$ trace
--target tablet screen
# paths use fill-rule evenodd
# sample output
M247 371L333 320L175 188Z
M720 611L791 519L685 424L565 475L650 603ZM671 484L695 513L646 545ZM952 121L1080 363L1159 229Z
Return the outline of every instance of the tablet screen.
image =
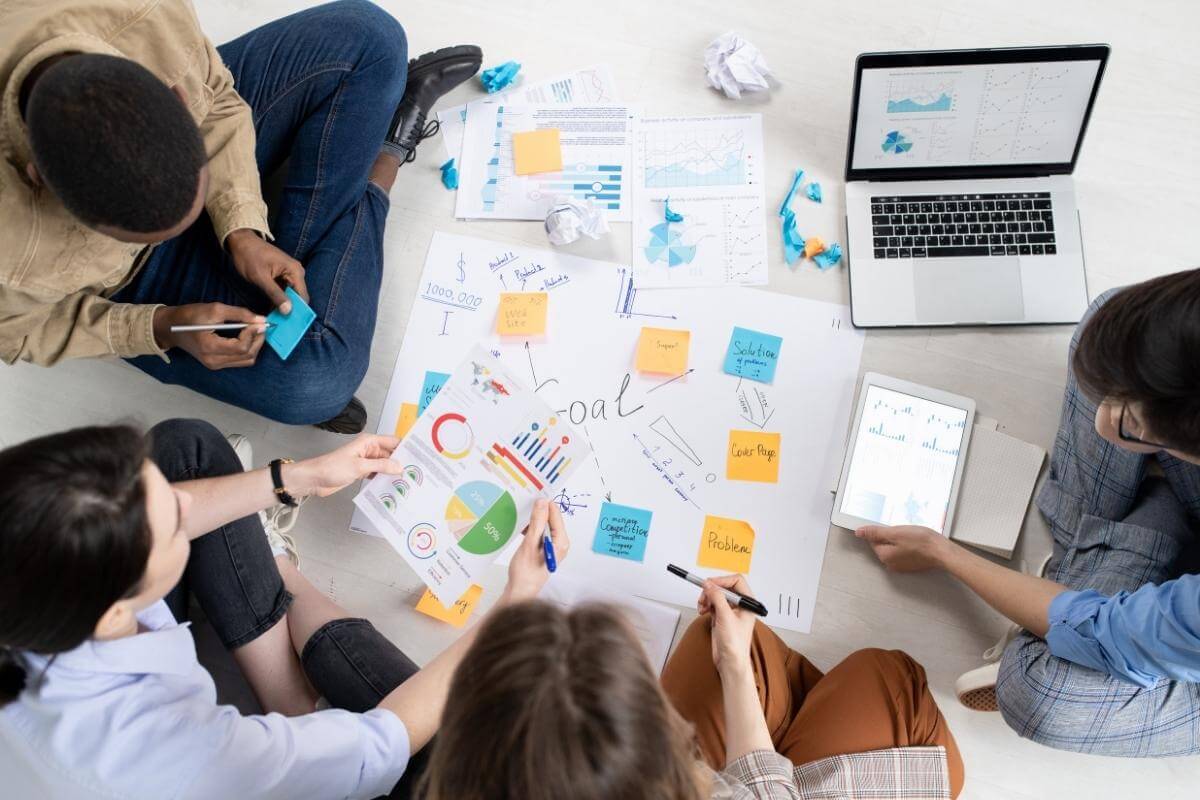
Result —
M889 525L911 524L925 526L942 533L950 500L968 413L962 409L870 384L867 390L840 511L848 515Z

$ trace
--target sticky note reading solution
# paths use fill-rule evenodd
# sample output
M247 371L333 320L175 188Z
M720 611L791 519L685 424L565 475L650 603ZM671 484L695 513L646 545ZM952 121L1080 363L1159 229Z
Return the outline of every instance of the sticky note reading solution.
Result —
M558 129L549 128L532 131L514 133L512 137L512 145L515 175L523 175L561 171L563 167L563 159L560 141L560 133Z
M750 568L755 536L753 528L745 521L713 516L705 516L697 564L702 567L714 568L725 572L747 574Z
M734 327L723 367L724 372L768 384L773 382L782 342L781 337L739 327Z
M443 606L427 588L416 606L416 610L422 613L458 628L463 627L473 612L482 594L483 588L478 585L473 585L449 608Z
M781 435L777 433L731 430L729 436L729 443L727 453L727 478L733 480L778 483L781 442Z
M606 502L602 504L593 543L593 553L643 562L652 515L652 511Z
M643 327L638 344L636 358L637 371L657 374L676 375L683 374L687 370L690 341L690 332L683 330Z
M525 293L503 292L500 296L499 308L497 316L497 333L501 335L528 336L537 336L545 333L548 307L548 294L544 292L529 292Z

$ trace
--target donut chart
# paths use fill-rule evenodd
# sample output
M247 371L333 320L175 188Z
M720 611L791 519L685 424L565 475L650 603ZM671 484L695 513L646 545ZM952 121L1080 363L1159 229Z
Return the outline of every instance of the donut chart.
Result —
M473 443L473 432L463 415L451 411L438 417L434 422L431 429L431 439L436 451L443 456L450 459L457 460L464 458L469 454Z
M410 552L415 558L424 560L437 555L437 528L429 523L419 523L410 530L407 537L407 545Z
M475 555L488 555L501 549L509 540L515 531L517 523L516 505L511 495L500 487L487 481L472 481L457 488L446 506L445 516L447 525L462 549Z

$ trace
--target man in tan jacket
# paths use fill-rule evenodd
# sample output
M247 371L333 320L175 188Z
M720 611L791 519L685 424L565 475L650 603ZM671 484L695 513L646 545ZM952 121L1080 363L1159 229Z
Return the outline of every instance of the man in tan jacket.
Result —
M408 62L405 32L391 16L365 0L341 0L280 19L216 49L204 35L187 0L11 0L0 7L0 291L0 359L49 365L71 358L119 355L162 382L177 383L280 421L350 433L365 426L365 409L352 395L366 372L382 273L382 236L391 186L400 165L413 159L418 142L437 131L425 118L436 99L477 72L483 55L473 46L447 48ZM263 344L267 311L290 312L289 286L315 310L318 319L286 361ZM259 181L287 161L283 198L270 224ZM174 326L246 323L239 335L173 331Z

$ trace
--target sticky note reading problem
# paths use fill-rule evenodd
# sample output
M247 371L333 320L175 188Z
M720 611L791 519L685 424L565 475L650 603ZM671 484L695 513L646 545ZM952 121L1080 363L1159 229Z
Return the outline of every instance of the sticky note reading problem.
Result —
M683 330L643 327L639 339L636 356L636 369L641 372L671 375L681 375L687 370L690 341L690 332Z
M418 404L417 411L418 417L425 409L449 379L451 375L433 371L427 371L425 377Z
M599 554L643 562L652 515L652 511L606 502L602 504L593 543L593 551Z
M750 431L730 430L727 454L727 479L736 480L777 483L779 471L781 437L780 433L767 433L759 431Z
M702 567L707 567L731 573L749 573L753 550L755 534L751 526L744 521L714 516L705 516L697 564Z
M402 403L394 431L395 437L402 439L412 427L415 423L418 416L418 405L410 403Z
M513 133L512 144L515 175L522 175L562 171L563 163L559 129L548 128L533 131Z
M773 383L782 342L781 337L738 327L734 327L725 360L723 369L726 373L765 383Z
M545 333L548 307L548 294L544 292L529 292L525 293L503 292L500 297L496 331L501 335L524 336L537 336Z
M482 594L483 588L478 585L473 585L449 608L443 606L437 599L430 590L426 589L416 606L416 610L422 613L458 628L463 627L473 612Z

